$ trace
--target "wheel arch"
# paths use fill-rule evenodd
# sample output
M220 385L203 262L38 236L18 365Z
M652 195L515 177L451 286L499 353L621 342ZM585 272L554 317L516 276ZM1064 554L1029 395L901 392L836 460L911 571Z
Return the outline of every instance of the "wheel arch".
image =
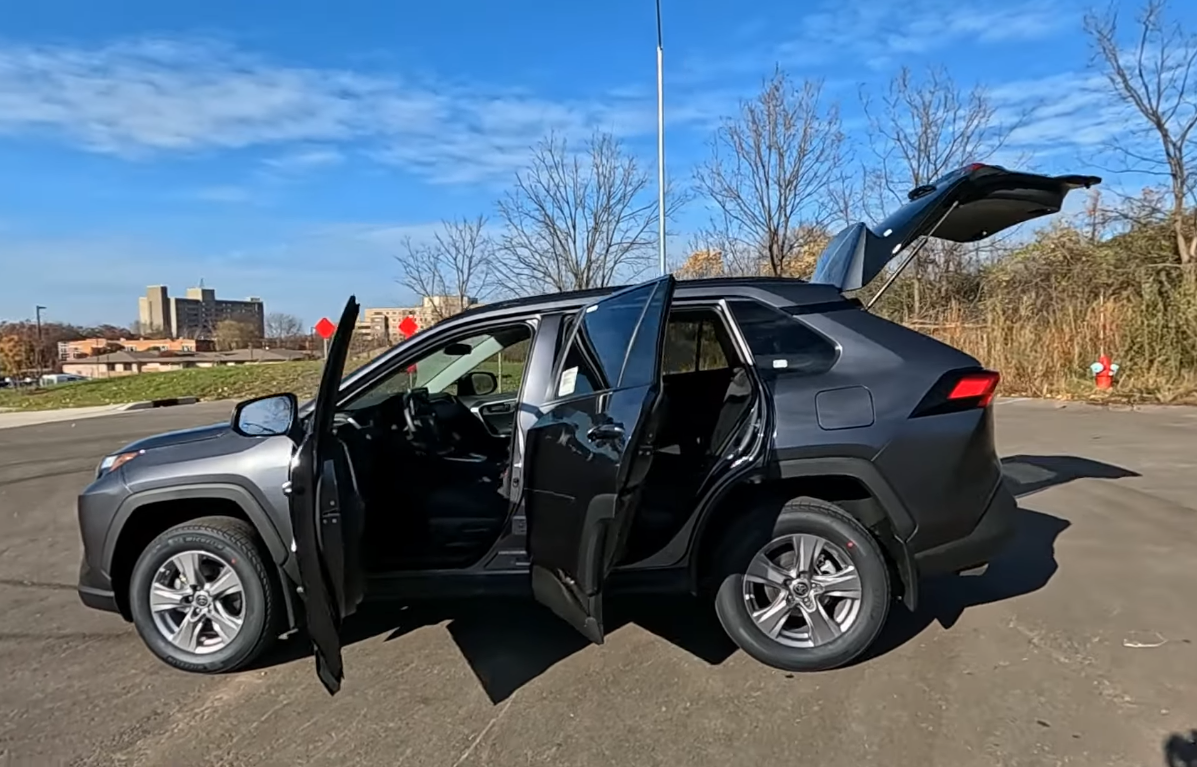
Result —
M118 608L125 619L130 619L128 599L128 583L138 556L153 539L171 527L204 517L221 516L243 520L254 528L263 547L280 571L280 577L289 552L276 526L257 499L247 490L237 485L225 483L205 483L158 488L136 492L128 497L120 506L110 528L116 533L106 537L103 556L104 570L109 574ZM290 589L284 589L288 605L290 613Z
M801 497L810 497L836 504L867 528L883 546L893 574L900 585L902 602L912 611L918 605L918 582L913 560L904 542L913 532L916 525L904 506L873 464L865 459L853 457L820 457L787 460L774 463L764 477L756 481L744 481L730 487L709 508L699 521L690 558L690 579L696 590L701 588L728 530L762 504L776 504L778 511L787 501Z

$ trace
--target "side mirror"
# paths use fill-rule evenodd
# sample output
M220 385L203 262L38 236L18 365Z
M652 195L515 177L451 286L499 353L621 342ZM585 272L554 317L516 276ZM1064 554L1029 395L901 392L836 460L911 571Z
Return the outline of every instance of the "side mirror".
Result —
M298 401L295 395L290 393L284 393L264 396L239 403L234 410L231 420L231 426L234 432L243 436L255 437L260 436L279 436L289 434L293 426L298 409Z
M498 381L497 376L493 373L485 371L475 371L466 376L467 387L470 388L475 396L484 396L492 394L498 390Z

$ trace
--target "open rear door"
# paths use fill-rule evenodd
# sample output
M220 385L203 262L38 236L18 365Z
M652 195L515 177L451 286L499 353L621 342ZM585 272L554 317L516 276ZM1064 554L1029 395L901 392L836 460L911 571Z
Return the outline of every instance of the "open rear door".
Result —
M604 640L602 601L603 584L621 553L636 509L640 487L647 472L660 419L661 391L661 358L665 327L675 282L668 276L618 292L586 307L576 316L557 368L549 403L527 435L525 506L533 593L538 600L597 644Z
M343 619L354 612L364 593L364 574L360 565L360 544L364 512L349 454L332 428L340 383L360 305L350 296L329 346L319 389L290 470L290 509L295 551L302 584L308 633L313 644L318 676L331 695L337 692L344 676L339 631Z

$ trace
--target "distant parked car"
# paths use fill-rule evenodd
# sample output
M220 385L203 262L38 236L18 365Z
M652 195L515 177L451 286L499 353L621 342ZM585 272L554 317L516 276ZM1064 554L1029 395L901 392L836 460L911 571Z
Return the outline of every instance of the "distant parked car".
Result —
M42 385L54 385L75 382L79 382L88 380L86 377L73 374L60 373L56 374L46 374L40 378Z

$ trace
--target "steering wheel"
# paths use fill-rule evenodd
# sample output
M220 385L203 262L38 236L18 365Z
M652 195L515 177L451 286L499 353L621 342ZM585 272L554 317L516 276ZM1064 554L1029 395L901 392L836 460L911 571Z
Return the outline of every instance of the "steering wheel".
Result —
M406 426L413 443L432 453L441 454L448 450L441 433L436 414L426 389L418 388L405 392L403 396L403 413Z

